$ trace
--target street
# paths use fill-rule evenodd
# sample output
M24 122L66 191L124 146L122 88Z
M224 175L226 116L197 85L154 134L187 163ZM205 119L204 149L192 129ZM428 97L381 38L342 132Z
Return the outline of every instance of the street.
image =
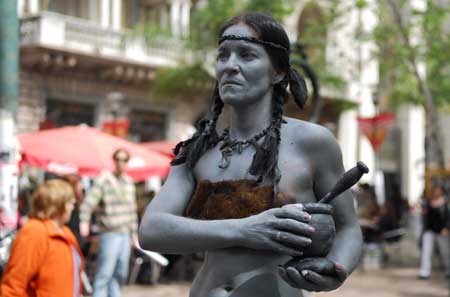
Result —
M342 287L335 291L315 294L314 296L322 297L373 297L377 296L390 297L443 297L448 296L448 284L445 278L436 271L430 280L417 280L418 268L387 268L379 270L367 272L355 271ZM128 297L175 297L188 296L189 283L175 283L153 286L129 286L125 288L123 296Z

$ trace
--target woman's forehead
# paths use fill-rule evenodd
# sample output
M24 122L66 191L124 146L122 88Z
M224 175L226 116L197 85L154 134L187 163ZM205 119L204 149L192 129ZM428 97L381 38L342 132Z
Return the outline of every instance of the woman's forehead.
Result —
M226 29L222 35L223 36L231 35L238 36L252 37L256 38L258 37L255 31L250 27L249 26L242 23L238 23L240 24L233 25Z

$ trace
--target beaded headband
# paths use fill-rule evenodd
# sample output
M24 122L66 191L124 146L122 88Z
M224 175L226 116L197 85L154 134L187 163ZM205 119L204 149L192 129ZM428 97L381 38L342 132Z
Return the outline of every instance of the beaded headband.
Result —
M220 38L218 44L220 45L223 41L228 40L243 40L245 41L259 44L282 50L288 54L289 54L289 50L285 47L281 45L272 42L260 40L254 37L241 36L235 35L225 35Z

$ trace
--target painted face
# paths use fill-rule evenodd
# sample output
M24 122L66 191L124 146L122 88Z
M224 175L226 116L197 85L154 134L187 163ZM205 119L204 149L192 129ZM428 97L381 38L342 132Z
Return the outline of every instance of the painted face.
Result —
M274 78L276 73L270 59L268 54L262 45L242 40L225 40L221 44L218 50L216 69L216 74L218 82L220 96L225 104L235 105L250 104L258 100L272 90ZM244 24L238 24L232 26L225 30L222 36L232 35L252 37L256 37L252 29Z

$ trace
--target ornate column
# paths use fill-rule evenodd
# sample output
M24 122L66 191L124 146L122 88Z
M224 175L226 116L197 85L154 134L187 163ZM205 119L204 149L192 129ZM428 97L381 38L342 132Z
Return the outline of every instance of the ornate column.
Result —
M171 1L170 14L170 20L171 30L174 36L180 36L181 34L180 26L181 12L181 4L180 0L173 0Z
M397 121L401 129L401 175L402 195L408 198L410 205L414 205L420 202L421 195L424 188L425 152L424 146L425 130L425 114L422 106L415 106L408 104L402 105L397 115Z
M111 22L112 28L116 30L120 30L122 25L122 19L121 21L122 11L122 1L120 0L112 0L112 15Z
M190 11L191 5L190 0L184 0L184 1L181 6L181 35L183 36L187 36L189 35L190 17Z
M24 13L25 5L25 0L18 0L17 3L17 15L20 17L22 17Z
M104 27L109 27L110 25L110 18L111 20L110 11L110 4L111 6L110 0L100 0L100 22L103 28Z
M37 14L39 11L39 0L28 0L28 5L29 13L32 14Z
M401 157L402 155L401 167L402 195L408 198L410 205L414 205L420 202L421 196L425 185L424 181L425 171L425 148L424 141L426 137L426 115L422 106L416 106L405 104L400 109L398 122L401 127L402 134L401 141ZM413 15L410 20L413 24L410 42L413 47L424 42L422 28L422 17L419 15ZM418 11L425 11L427 7L426 0L412 0L409 4L411 9ZM421 77L425 80L426 74L426 66L424 61L418 61L418 70Z

